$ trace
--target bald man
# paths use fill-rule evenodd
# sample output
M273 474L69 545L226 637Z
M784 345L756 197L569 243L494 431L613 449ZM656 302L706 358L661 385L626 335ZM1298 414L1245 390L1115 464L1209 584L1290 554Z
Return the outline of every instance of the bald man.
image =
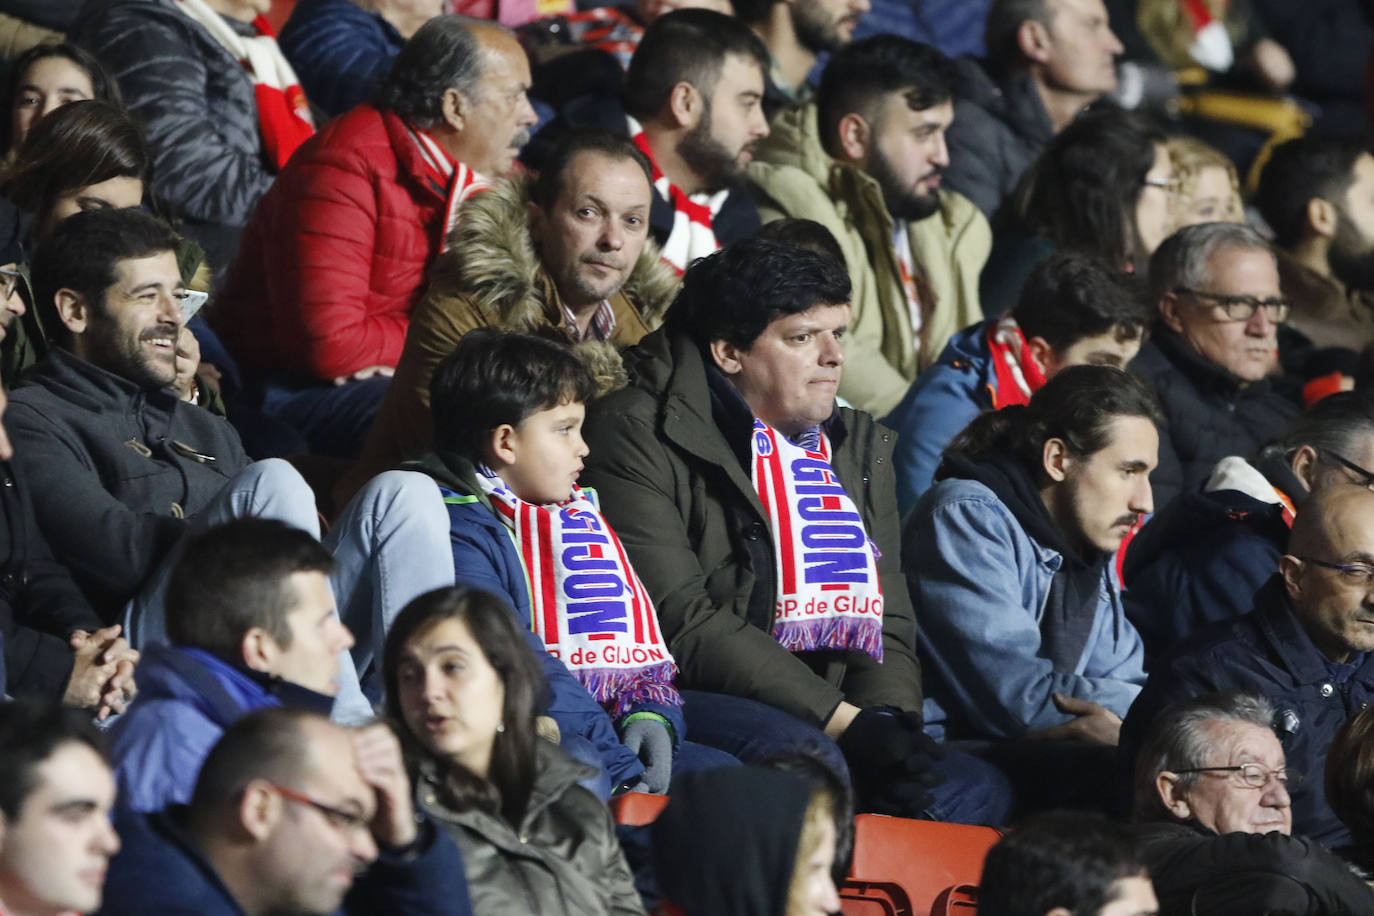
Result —
M1325 801L1321 779L1330 742L1342 724L1374 699L1374 501L1374 492L1363 486L1343 483L1313 494L1293 524L1288 553L1280 558L1276 572L1255 595L1253 611L1203 631L1180 646L1156 666L1122 727L1123 761L1130 763L1150 722L1167 704L1217 691L1239 690L1265 695L1275 706L1274 726L1286 753L1289 771L1311 777L1299 784L1290 779L1294 834L1310 836L1328 846L1347 845L1350 836ZM1233 775L1218 770L1217 779Z

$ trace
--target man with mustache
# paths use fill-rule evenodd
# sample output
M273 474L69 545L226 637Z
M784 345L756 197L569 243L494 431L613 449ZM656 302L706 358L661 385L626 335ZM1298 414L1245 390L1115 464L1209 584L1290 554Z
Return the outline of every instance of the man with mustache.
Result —
M1142 640L1126 617L1111 559L1140 517L1154 511L1148 474L1156 464L1159 414L1155 399L1141 382L1118 367L1083 365L1063 369L1034 393L1028 403L980 414L950 446L930 488L907 518L902 534L904 569L919 621L918 647L925 674L927 730L936 738L991 740L985 753L1008 772L1027 803L1052 807L1066 800L1054 794L1070 784L1077 798L1107 799L1120 723L1145 680ZM1047 767L1064 774L1064 779L1047 779ZM1017 741L1030 735L1051 741Z
M537 180L504 182L467 203L450 249L438 257L429 288L413 314L397 370L366 442L360 478L426 452L434 443L429 408L429 384L434 371L468 331L480 327L515 330L549 329L575 344L606 384L622 375L618 350L635 343L658 324L679 284L670 267L662 262L649 230L653 193L650 164L642 152L625 137L603 129L585 129L565 134L551 152Z
M315 453L354 458L401 353L410 314L421 291L426 269L444 246L464 200L510 172L536 118L525 93L532 81L525 53L508 30L495 23L449 15L432 18L407 41L375 98L330 123L295 155L253 214L219 303L222 335L262 399L263 411L299 428Z
M991 246L991 232L983 215L962 196L941 189L941 175L950 162L944 136L953 118L951 64L938 50L895 36L878 36L846 46L834 55L824 73L816 102L779 114L749 171L764 220L800 216L821 222L839 241L854 285L853 318L848 345L850 360L839 395L880 418L896 407L919 372L934 363L953 333L983 318L977 284Z
M814 96L814 86L807 81L822 53L832 53L849 44L859 21L870 8L869 0L800 0L794 3L777 0L733 0L735 15L757 33L768 49L772 60L765 103L770 118L780 108L809 101Z
M1276 148L1264 168L1255 202L1274 231L1279 260L1280 284L1293 306L1290 327L1307 337L1318 348L1338 347L1358 351L1374 340L1374 157L1365 143L1355 139L1314 136L1289 141Z

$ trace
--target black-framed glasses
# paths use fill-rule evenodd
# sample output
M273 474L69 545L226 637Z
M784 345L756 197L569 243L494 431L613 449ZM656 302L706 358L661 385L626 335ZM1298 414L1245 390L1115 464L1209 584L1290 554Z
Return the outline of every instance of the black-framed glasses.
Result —
M26 279L26 272L22 266L11 267L0 267L0 290L3 294L0 298L7 300L14 295L21 281Z
M1181 286L1174 288L1173 293L1190 296L1221 310L1228 320L1237 321L1248 321L1257 311L1262 309L1269 321L1276 324L1285 322L1291 313L1291 304L1288 300L1280 298L1261 299L1253 296L1220 294Z
M1338 571L1344 581L1353 586L1368 589L1374 584L1374 565L1362 563L1338 564L1320 560L1309 557L1295 555L1295 559L1324 568Z
M1286 786L1296 786L1302 782L1301 774L1283 769L1271 769L1258 763L1246 763L1241 765L1201 767L1183 769L1172 771L1177 774L1214 772L1219 773L1236 773L1248 788L1263 789L1273 779Z
M274 791L287 800L313 808L320 812L332 826L341 831L353 832L370 830L369 819L360 814L347 811L324 804L302 793L274 783L268 783Z
M1328 449L1316 448L1319 456L1334 462L1356 475L1356 482L1362 486L1374 490L1374 471L1371 471Z

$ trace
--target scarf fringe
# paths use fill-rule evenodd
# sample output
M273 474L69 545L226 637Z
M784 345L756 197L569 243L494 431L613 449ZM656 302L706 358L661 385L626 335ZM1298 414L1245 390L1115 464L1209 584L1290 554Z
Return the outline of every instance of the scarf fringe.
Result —
M677 666L670 661L638 668L580 668L574 674L593 697L608 710L613 719L620 719L635 707L648 702L667 707L680 707L684 701L672 682L677 673Z
M876 619L856 619L852 617L833 617L804 621L783 621L775 624L773 634L778 642L791 651L836 650L856 650L864 652L880 662L883 658L882 628L881 621Z

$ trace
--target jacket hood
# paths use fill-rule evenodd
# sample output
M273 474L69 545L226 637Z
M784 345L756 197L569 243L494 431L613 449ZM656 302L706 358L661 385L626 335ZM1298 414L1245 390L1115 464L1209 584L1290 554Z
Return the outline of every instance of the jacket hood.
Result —
M429 296L465 295L498 326L524 330L542 326L544 312L556 292L541 264L530 235L526 210L531 182L527 177L493 183L492 188L471 198L463 207L461 220L449 237L450 250L435 260ZM671 268L661 261L659 246L648 238L621 291L633 301L650 326L659 324L680 283Z

